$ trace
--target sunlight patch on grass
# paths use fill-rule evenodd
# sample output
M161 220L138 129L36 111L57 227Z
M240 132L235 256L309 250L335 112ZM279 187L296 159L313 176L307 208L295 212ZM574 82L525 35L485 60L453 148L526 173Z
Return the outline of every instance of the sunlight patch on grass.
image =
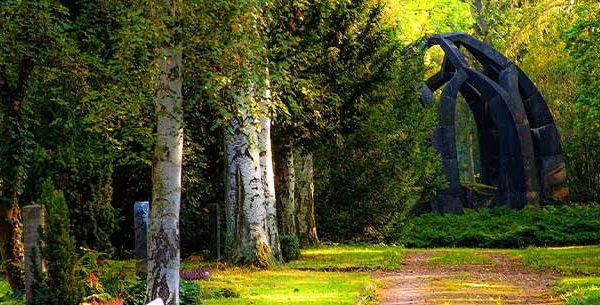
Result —
M566 305L593 305L600 304L600 277L571 277L560 280L557 286L557 290L562 293L561 297L567 302Z
M368 273L360 272L347 273L306 271L285 269L273 270L255 270L244 268L230 268L228 269L215 271L211 280L207 282L202 282L203 296L203 304L330 304L334 305L353 304L361 297L361 293L367 286L372 285L373 281ZM233 291L230 295L235 297L225 297L222 291Z
M516 253L525 264L539 270L547 270L559 272L566 275L600 275L600 246L583 246L579 247L549 248L530 248Z
M326 246L302 250L300 259L289 263L286 266L290 268L303 269L326 270L344 269L371 270L379 269L388 270L399 269L403 257L404 251L403 247L380 245L336 245L334 246Z

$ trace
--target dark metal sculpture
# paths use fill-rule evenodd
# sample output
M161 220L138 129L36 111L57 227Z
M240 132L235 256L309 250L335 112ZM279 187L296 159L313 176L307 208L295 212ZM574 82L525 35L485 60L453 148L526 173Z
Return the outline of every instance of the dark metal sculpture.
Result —
M542 199L564 200L568 195L565 166L558 133L554 120L543 97L533 83L520 68L490 46L464 33L451 33L440 35L433 35L427 40L426 49L436 45L440 46L445 54L441 70L427 81L422 90L422 103L426 106L434 101L434 92L446 84L438 103L439 125L433 137L433 144L443 157L443 167L449 183L448 188L439 191L432 205L433 210L442 213L462 213L464 192L460 184L457 157L455 115L456 99L459 93L465 98L475 119L479 135L482 183L495 186L498 190L495 201L512 208L522 208L527 202L537 206ZM461 48L471 53L473 58L481 64L483 71L479 71L470 66Z

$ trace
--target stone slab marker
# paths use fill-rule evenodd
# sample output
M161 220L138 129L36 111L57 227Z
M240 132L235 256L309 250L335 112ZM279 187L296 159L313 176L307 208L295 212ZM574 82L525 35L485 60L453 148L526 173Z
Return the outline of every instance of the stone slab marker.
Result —
M23 208L24 232L25 268L26 300L30 301L32 297L32 285L34 281L34 270L42 270L42 266L43 266L40 254L39 244L40 234L40 228L43 228L45 221L45 211L43 207L39 205L28 205ZM34 260L34 255L36 256Z
M136 265L136 273L138 277L142 278L146 278L147 270L147 229L149 214L149 201L140 201L134 203L134 220L135 242L135 253L137 262Z

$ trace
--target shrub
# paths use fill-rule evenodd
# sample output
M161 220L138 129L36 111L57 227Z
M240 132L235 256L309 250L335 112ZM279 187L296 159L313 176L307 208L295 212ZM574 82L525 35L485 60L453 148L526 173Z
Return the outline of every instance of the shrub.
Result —
M146 292L147 282L143 280L139 280L134 283L129 285L125 290L124 301L124 305L144 305L144 301Z
M77 267L78 263L74 240L70 233L70 226L68 210L65 198L62 192L55 190L50 180L46 180L42 186L42 192L40 201L46 208L47 213L46 220L46 226L41 235L43 242L41 254L47 263L47 276L44 278L41 271L35 271L36 275L36 279L35 287L39 289L34 295L29 304L60 305L77 305L82 299L84 292L84 279L78 272Z
M200 300L201 292L200 288L195 282L191 281L181 280L179 289L180 297L180 305L195 305L200 304ZM145 301L147 282L144 280L138 280L137 282L127 287L125 295L124 305L144 305L144 299Z
M282 235L280 238L280 242L283 260L287 262L298 259L300 255L300 250L299 241L296 236L288 235Z
M200 304L200 299L201 291L199 286L195 282L191 281L182 280L180 283L180 305L195 305Z
M600 206L594 205L587 206L549 206L541 209L527 208L519 211L503 208L468 210L462 215L445 215L427 214L408 219L402 226L398 227L388 238L409 247L472 247L495 248L521 248L529 246L552 246L591 245L600 243Z

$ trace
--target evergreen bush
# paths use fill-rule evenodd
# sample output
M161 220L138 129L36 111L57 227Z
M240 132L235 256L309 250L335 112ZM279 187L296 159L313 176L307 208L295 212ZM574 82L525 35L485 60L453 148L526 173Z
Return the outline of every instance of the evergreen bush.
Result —
M493 248L523 248L529 246L554 246L591 245L600 243L600 206L596 205L586 206L548 206L540 209L532 208L526 208L522 210L514 210L503 208L468 210L462 215L448 215L426 214L408 219L388 237L391 241L403 244L408 247L470 247Z
M30 304L59 305L78 305L82 299L84 292L84 280L77 268L78 262L74 239L70 233L70 224L67 204L63 192L55 190L50 180L43 182L40 202L46 209L46 224L41 236L43 242L41 246L41 252L47 266L47 273L45 279L39 270L35 271L36 279L34 286L39 289L33 296Z
M280 243L282 254L283 260L286 262L292 261L298 259L300 255L300 249L299 240L297 236L289 235L282 235L280 238Z

